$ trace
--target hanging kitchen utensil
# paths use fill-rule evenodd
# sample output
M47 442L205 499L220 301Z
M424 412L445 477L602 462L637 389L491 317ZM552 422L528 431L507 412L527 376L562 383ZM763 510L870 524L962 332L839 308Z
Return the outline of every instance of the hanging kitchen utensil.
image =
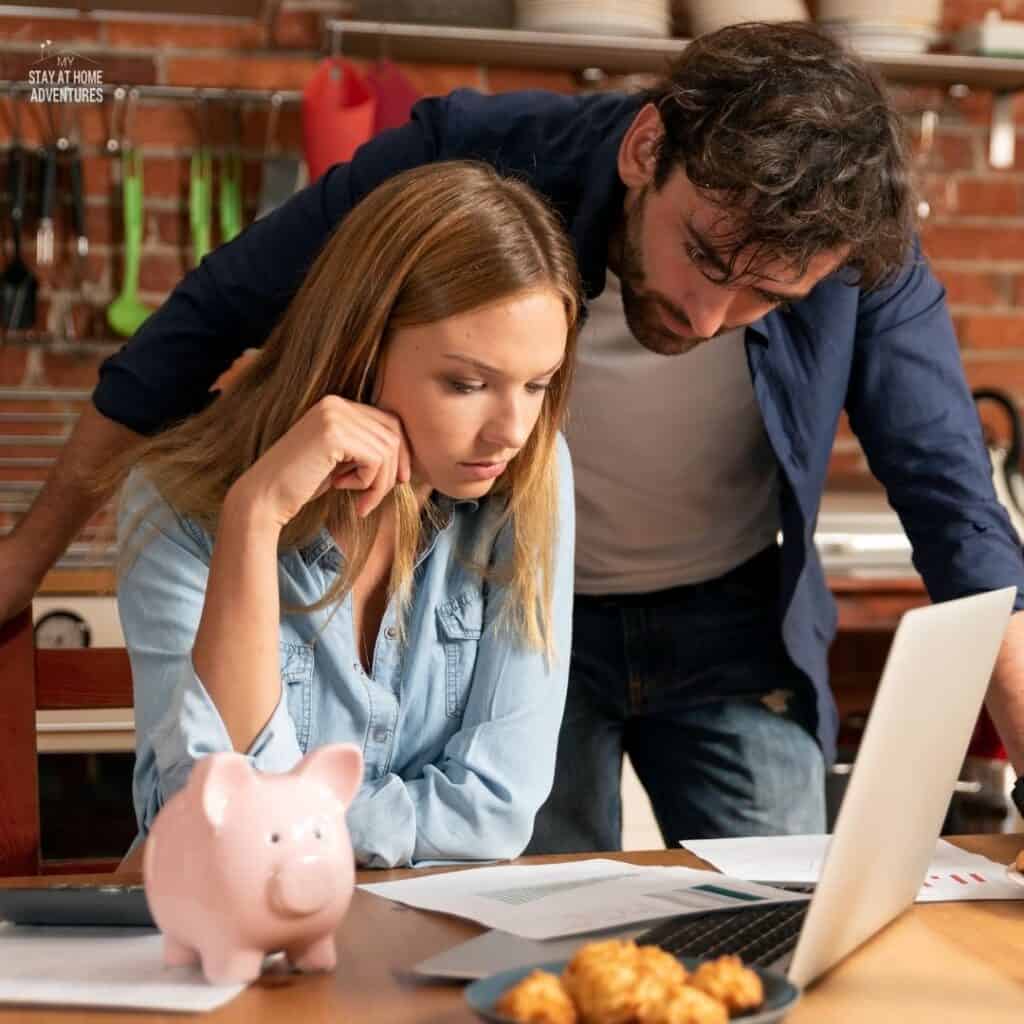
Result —
M997 389L977 389L971 394L979 407L984 403L994 404L1001 409L1009 425L1010 437L1007 447L991 441L989 445L989 453L992 464L994 485L998 497L1006 509L1020 537L1024 540L1024 478L1021 471L1021 457L1024 452L1024 426L1015 402L1009 394Z
M40 214L37 227L36 240L36 267L51 267L54 260L54 227L53 210L56 180L58 153L56 143L50 142L40 150Z
M261 170L261 184L256 215L256 219L263 217L283 203L299 189L303 176L303 164L298 156L281 152L277 141L276 130L283 99L280 93L276 92L271 96Z
M376 113L376 100L361 73L336 52L320 62L303 90L302 115L304 149L310 180L315 180L334 164L350 160L357 149L372 137ZM332 36L332 46L340 49L340 32Z
M67 341L91 337L94 307L86 295L86 281L88 270L89 243L85 218L83 165L81 154L78 109L73 107L73 128L68 134L68 144L64 156L67 168L67 177L70 200L70 217L72 240L72 291L61 314L60 332Z
M376 99L376 112L374 128L374 134L405 124L409 119L412 106L421 98L419 91L398 65L387 59L381 57L367 73L367 82Z
M8 188L13 256L0 277L0 300L3 327L8 330L28 330L36 324L38 283L22 258L21 249L27 181L28 155L21 143L20 130L20 111L17 96L11 95L11 108L14 113L14 132L8 158Z
M154 311L138 298L137 292L143 230L143 162L141 150L122 147L122 189L124 232L124 277L120 294L107 309L106 313L108 325L117 333L124 336L131 336Z
M234 129L231 145L222 157L219 180L219 219L222 244L234 239L242 230L244 218L243 213L241 139L241 106L236 104L233 114Z
M194 266L211 250L212 174L212 158L207 145L207 111L205 98L200 94L198 101L199 135L198 147L193 153L190 160L189 214Z

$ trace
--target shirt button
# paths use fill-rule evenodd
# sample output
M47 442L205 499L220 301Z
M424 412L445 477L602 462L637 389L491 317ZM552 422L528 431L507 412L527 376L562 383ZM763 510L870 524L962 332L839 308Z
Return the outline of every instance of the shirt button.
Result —
M385 635L388 640L393 640L397 638L398 632L395 626L388 626L385 631Z
M382 743L388 738L388 731L386 727L379 726L374 729L372 736L373 740L378 743Z

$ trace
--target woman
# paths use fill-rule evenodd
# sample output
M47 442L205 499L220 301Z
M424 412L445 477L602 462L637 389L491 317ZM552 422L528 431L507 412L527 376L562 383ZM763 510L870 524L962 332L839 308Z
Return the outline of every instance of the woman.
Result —
M356 206L325 246L275 331L240 380L204 411L133 452L118 524L125 560L118 603L134 674L137 741L134 799L142 839L164 801L183 785L196 758L220 750L239 750L261 770L284 771L316 745L348 739L364 749L365 780L347 815L358 862L386 867L433 859L504 858L521 853L550 784L568 671L572 590L573 490L567 451L557 431L565 409L577 331L578 285L572 253L554 216L527 187L471 163L447 163L406 172L385 183Z

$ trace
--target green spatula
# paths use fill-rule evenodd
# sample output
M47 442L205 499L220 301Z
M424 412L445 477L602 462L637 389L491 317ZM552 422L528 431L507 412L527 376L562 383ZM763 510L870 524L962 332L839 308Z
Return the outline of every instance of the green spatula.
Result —
M106 310L107 323L117 334L130 337L154 311L138 298L137 291L143 229L143 163L141 150L135 149L125 149L122 153L122 182L124 237L124 277L121 292Z

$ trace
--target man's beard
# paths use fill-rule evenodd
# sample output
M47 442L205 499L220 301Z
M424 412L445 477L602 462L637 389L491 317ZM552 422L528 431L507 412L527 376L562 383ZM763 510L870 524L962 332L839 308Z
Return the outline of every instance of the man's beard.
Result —
M649 186L645 186L632 209L623 210L623 219L619 273L623 308L629 329L638 342L651 351L661 355L672 356L688 353L707 339L700 337L681 337L666 328L659 314L659 305L666 309L673 318L690 328L689 320L684 312L664 301L644 294L645 274L641 242L643 213Z

